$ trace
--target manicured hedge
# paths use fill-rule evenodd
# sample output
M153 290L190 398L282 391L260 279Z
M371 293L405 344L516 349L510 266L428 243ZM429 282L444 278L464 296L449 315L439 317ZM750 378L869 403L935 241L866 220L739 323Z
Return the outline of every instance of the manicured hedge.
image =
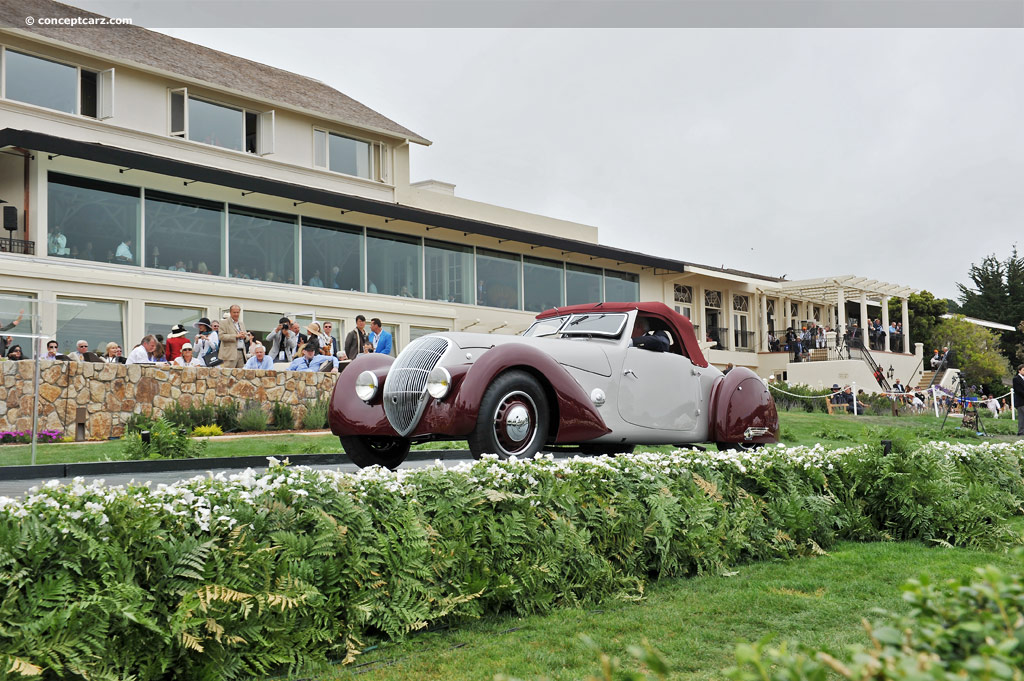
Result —
M720 571L743 561L819 552L840 539L912 538L952 545L990 545L1009 538L1001 518L1020 509L1024 486L1021 474L1024 446L937 444L914 449L897 446L891 455L869 446L838 450L775 447L753 453L681 452L591 459L508 461L489 459L448 470L438 467L395 473L373 468L354 475L273 466L268 473L196 479L171 486L115 488L51 483L20 502L0 498L0 653L3 667L53 678L224 679L309 669L354 655L369 635L400 636L444 620L500 611L527 613L615 598L640 599L650 579Z

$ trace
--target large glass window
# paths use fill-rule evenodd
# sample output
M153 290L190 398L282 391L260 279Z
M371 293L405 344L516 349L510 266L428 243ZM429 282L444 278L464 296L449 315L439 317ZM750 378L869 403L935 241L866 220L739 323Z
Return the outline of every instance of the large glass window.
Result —
M268 335L276 330L280 318L285 315L281 312L263 312L243 310L241 318L245 325L247 330L253 334L255 340L262 342L265 345L268 355L271 350L271 344L265 340Z
M432 300L472 304L473 300L473 248L428 240L424 242L425 260L426 298Z
M414 341L422 337L435 333L440 333L447 332L448 328L436 327L432 327L410 326L410 342Z
M18 324L9 329L0 330L0 336L11 336L11 342L5 346L5 352L9 352L10 348L17 344L22 348L22 358L32 358L35 345L35 341L18 333L32 334L36 332L35 322L37 315L35 296L27 294L0 291L0 328L8 326L18 319Z
M483 249L477 249L477 305L514 309L520 309L521 273L521 259L518 255Z
M523 263L524 279L524 309L532 311L541 311L564 305L564 266L558 262L528 257L524 257Z
M138 249L140 226L140 190L135 188L50 172L48 187L48 234L47 251L49 255L101 262L135 265L139 264Z
M77 99L78 71L77 67L71 66L24 54L9 49L5 51L6 98L69 113L78 113Z
M361 228L335 223L302 218L302 274L305 285L318 287L357 291L362 291L363 237Z
M218 275L222 274L224 231L224 209L223 204L147 190L145 196L146 266L160 269Z
M605 270L605 301L612 302L636 302L639 298L639 291L638 276L635 274Z
M566 264L566 304L571 305L602 302L602 273L601 269L570 264Z
M421 243L419 238L367 230L367 292L406 297L421 297L420 287L421 275Z
M169 336L171 328L177 324L182 324L187 330L190 338L195 334L192 324L202 317L206 316L206 310L199 308L178 307L153 304L145 304L145 334L162 335L165 339Z
M229 211L229 244L230 270L233 276L247 277L251 279L295 284L295 243L297 239L297 219L292 216L232 206Z
M244 115L242 110L198 99L193 97L188 97L188 139L220 147L242 151L244 139Z
M115 342L122 346L125 357L141 339L133 339L131 343L125 344L123 325L123 303L58 297L58 301L84 303L84 308L57 305L58 324L57 339L61 353L74 352L77 341L81 339L86 341L92 351L102 355L108 342Z

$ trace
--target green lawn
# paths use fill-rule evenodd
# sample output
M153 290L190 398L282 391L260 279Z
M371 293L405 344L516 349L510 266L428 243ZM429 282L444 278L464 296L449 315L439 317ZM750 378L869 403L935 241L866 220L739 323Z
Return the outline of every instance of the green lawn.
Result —
M981 442L974 434L958 430L959 420L950 418L944 429L940 430L941 419L937 419L931 414L901 417L830 415L821 413L781 412L780 416L782 441L789 445L809 445L821 442L834 447L848 446L864 442L873 442L899 434L927 439L954 439L967 442ZM330 434L312 435L290 433L249 438L211 438L205 454L210 457L257 456L284 456L303 453L337 453L342 451L338 438ZM121 460L121 441L114 440L82 444L64 443L37 445L37 464ZM989 441L1016 440L1016 421L1007 419L995 420L983 419L983 424L990 434ZM30 447L26 445L2 445L0 449L0 466L30 464ZM466 449L464 441L417 444L413 449ZM669 451L673 447L647 448Z
M453 625L451 629L418 634L401 643L384 642L360 656L354 664L322 677L322 681L360 678L378 681L423 681L427 679L491 679L497 672L522 679L580 680L600 671L593 653L576 638L585 632L610 654L621 657L627 667L635 667L625 648L647 639L668 661L674 679L722 679L721 670L731 664L736 643L771 636L777 641L791 640L834 649L851 643L867 643L860 621L873 618L873 608L905 611L899 588L908 578L926 574L937 579L970 576L974 568L990 562L1010 571L1020 570L1019 563L1006 554L956 549L930 548L918 543L842 543L825 556L740 566L732 576L712 575L654 583L642 603L609 603L587 610L559 610L544 616L496 617ZM1024 531L1024 523L1014 523Z

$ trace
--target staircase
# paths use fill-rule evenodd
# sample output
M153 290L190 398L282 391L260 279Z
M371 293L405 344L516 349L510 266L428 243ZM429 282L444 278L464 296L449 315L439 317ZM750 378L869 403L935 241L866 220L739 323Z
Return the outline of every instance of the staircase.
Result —
M917 390L928 390L938 371L925 371L922 375L914 389Z

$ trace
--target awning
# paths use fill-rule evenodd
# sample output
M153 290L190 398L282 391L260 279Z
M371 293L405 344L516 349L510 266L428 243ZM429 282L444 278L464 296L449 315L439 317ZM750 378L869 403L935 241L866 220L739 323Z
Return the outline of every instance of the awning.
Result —
M604 259L619 264L630 264L673 272L683 272L689 263L545 234L402 205L344 194L178 160L98 143L84 142L31 131L6 128L0 131L0 148L15 147L37 152L70 157L149 172L224 187L316 204L383 218L489 237L529 245L589 256L593 259Z
M838 299L838 292L842 288L845 301L856 302L862 294L879 301L884 297L906 298L918 290L913 288L853 275L781 282L781 290L779 295L790 296L804 300L834 305Z

